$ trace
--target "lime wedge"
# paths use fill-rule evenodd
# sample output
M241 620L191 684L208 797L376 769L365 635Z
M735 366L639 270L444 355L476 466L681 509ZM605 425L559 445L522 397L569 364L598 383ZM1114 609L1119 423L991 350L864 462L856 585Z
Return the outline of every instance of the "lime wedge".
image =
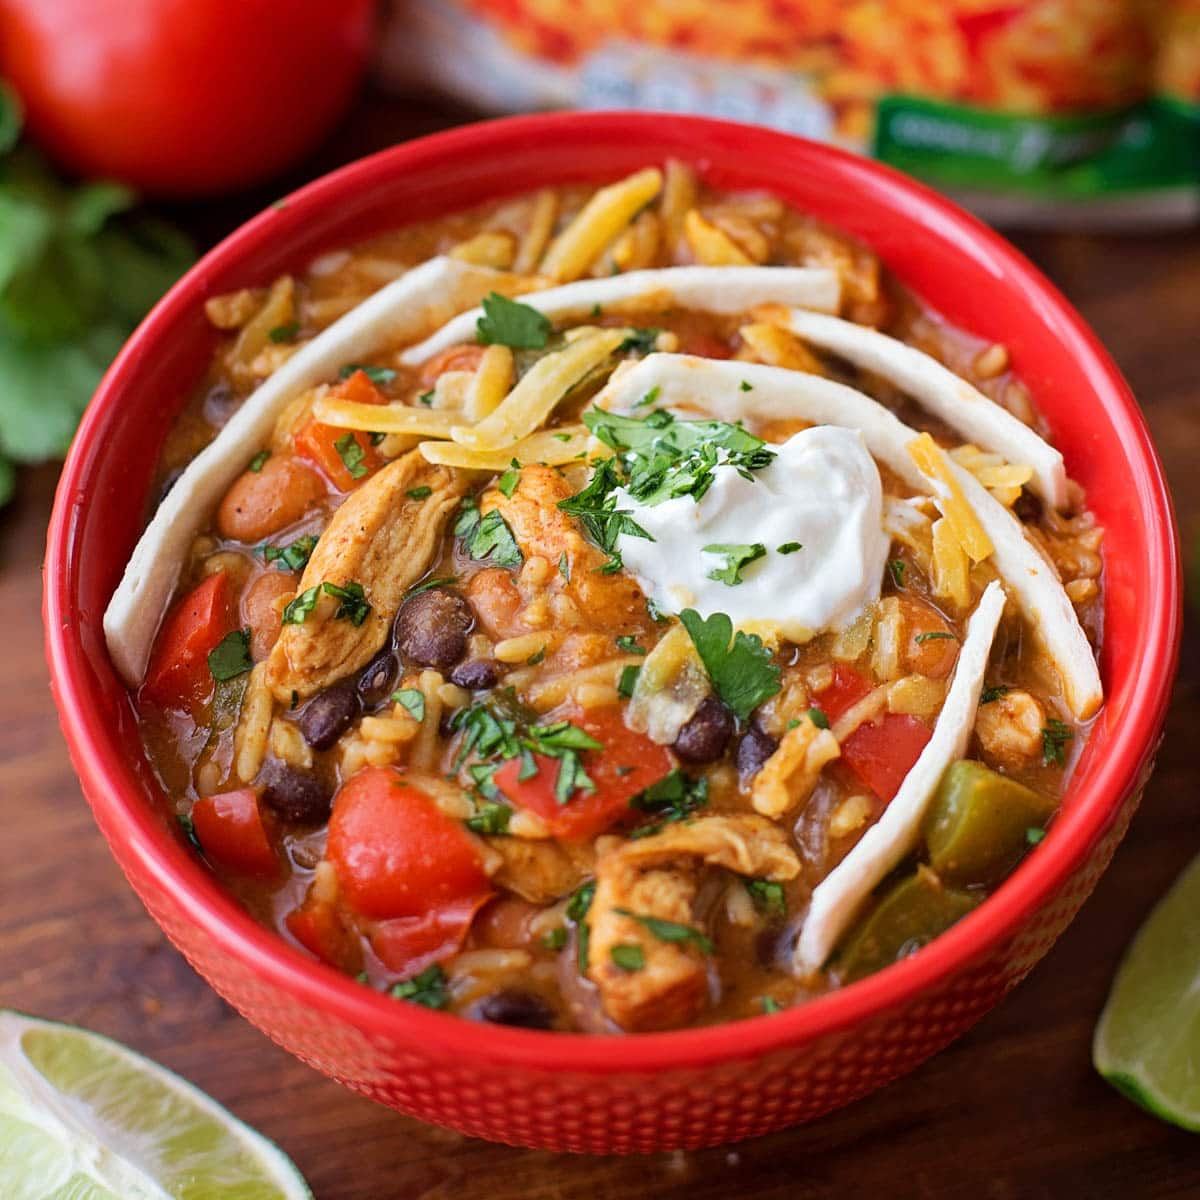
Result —
M311 1192L291 1162L275 1146L183 1079L108 1038L76 1028L0 1009L0 1196L12 1200L311 1200Z
M1118 1090L1156 1116L1190 1131L1200 1131L1200 856L1187 867L1138 932L1119 969L1093 1039L1093 1062L1098 1072Z

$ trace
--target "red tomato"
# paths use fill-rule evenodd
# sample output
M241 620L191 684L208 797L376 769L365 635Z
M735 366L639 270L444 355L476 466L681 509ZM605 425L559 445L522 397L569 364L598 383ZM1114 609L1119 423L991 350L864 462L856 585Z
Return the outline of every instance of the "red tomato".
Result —
M228 580L223 571L207 577L169 611L156 639L144 682L138 697L164 707L186 709L193 712L211 697L214 683L207 661L208 655L226 635L236 627L236 614Z
M314 463L339 491L348 492L381 467L383 460L371 443L369 434L359 431L350 431L310 420L295 436L294 449L298 456ZM387 400L363 371L357 371L347 380L332 389L331 395L356 403L381 405ZM363 454L356 474L351 472L336 444L349 434Z
M206 855L235 870L249 875L272 876L278 872L279 860L267 834L261 815L256 791L250 787L199 799L193 807L192 816L196 836Z
M467 899L482 899L491 894L491 886L481 867L477 848L461 823L446 816L426 794L406 783L401 772L390 768L369 768L353 776L340 790L334 800L326 853L336 870L344 899L358 914L375 919L421 918Z
M833 681L829 686L814 695L815 701L831 722L835 721L873 690L874 686L871 681L851 668L841 663L835 663L833 670Z
M689 354L712 359L727 359L732 356L733 350L726 341L716 337L698 332L688 333L684 332L680 337L679 353Z
M371 936L372 950L387 968L408 978L459 950L477 912L491 897L488 893L452 901L433 910L416 916L396 918L380 922Z
M20 94L33 136L66 165L82 174L115 177L152 193L187 196L232 190L270 177L308 150L332 125L350 101L364 66L372 26L373 0L120 0L114 3L78 0L0 0L0 71Z
M841 743L842 759L862 782L886 803L892 799L931 737L931 730L918 718L910 715L888 714L878 721L862 725Z
M585 751L581 756L582 766L596 786L593 792L577 790L566 804L559 803L554 790L561 763L557 758L536 754L537 774L524 781L519 779L522 765L520 758L509 761L492 777L496 785L515 804L540 816L554 836L574 841L587 839L608 829L629 815L629 800L670 772L674 763L665 748L626 727L619 707L567 714L569 719L603 745L603 751Z
M317 958L347 973L356 973L361 967L361 948L357 937L345 928L333 906L305 901L303 905L289 913L285 920L286 928L300 944Z

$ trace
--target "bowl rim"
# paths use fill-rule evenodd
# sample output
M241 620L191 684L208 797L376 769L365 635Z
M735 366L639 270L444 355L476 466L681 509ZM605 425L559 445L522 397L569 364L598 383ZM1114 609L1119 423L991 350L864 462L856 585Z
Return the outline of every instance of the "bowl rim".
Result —
M1166 713L1180 643L1182 575L1174 513L1164 473L1135 399L1116 366L1074 308L1024 256L994 231L934 191L876 162L776 130L702 117L667 118L699 143L732 138L767 150L785 144L867 186L882 206L890 202L937 228L940 237L985 253L996 270L1015 274L1038 310L1055 320L1063 352L1081 361L1129 456L1151 564L1147 649L1135 669L1136 697L1095 771L1086 797L1056 821L1045 840L982 905L924 949L872 976L780 1013L675 1031L624 1036L617 1056L610 1037L581 1033L530 1031L480 1023L393 1000L310 958L253 919L151 812L90 693L88 670L70 594L78 506L84 503L82 482L98 450L96 434L157 340L183 310L197 304L210 271L252 259L257 249L278 235L280 216L296 222L349 192L404 171L423 171L462 154L502 152L533 139L564 139L636 131L663 120L661 113L612 111L541 114L478 122L390 147L321 176L246 222L206 254L160 301L129 339L105 375L81 423L60 479L48 533L43 611L51 685L74 766L104 834L120 843L125 872L153 880L216 947L295 1002L354 1026L374 1043L416 1044L428 1053L470 1055L472 1061L554 1072L637 1075L742 1060L811 1042L916 1000L940 980L959 974L1005 940L1079 868L1111 828L1154 753Z

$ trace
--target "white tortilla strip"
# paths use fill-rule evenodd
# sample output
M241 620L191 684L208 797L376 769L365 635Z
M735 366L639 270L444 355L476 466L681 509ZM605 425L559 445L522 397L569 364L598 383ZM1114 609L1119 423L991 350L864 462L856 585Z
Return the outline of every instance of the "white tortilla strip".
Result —
M924 815L946 769L965 755L974 725L990 651L1006 600L1004 589L994 580L987 588L969 622L947 696L930 739L881 817L814 891L795 951L794 964L798 974L821 968L873 889L917 846Z
M787 311L784 326L807 342L831 352L861 368L884 377L971 442L1003 456L1009 463L1029 465L1033 471L1030 488L1049 504L1060 509L1067 504L1067 481L1062 454L1016 417L926 353L895 338L850 321L793 307Z
M598 405L626 413L654 388L658 388L657 406L670 408L685 416L706 415L728 421L757 421L791 418L861 430L870 453L915 490L938 498L940 485L919 472L906 447L919 434L866 394L822 377L759 364L654 353L613 378L597 398ZM1058 672L1069 709L1079 720L1091 717L1102 703L1103 693L1094 656L1068 596L1054 570L1029 541L1019 521L965 470L951 462L950 467L965 497L995 547L991 561Z
M187 467L158 508L134 550L103 618L109 652L124 681L134 687L144 675L152 643L193 537L210 520L213 509L259 448L268 440L279 415L298 394L333 377L344 364L365 356L384 342L411 340L465 307L475 304L508 275L441 256L419 265L368 298L295 353L249 396L212 442Z
M840 300L840 281L836 272L823 268L686 266L635 271L606 278L584 280L522 295L519 302L538 310L552 320L590 315L597 304L604 311L635 311L639 309L698 308L721 314L739 314L765 302L836 313ZM403 351L401 362L416 367L451 346L473 340L482 308L461 313L424 341Z

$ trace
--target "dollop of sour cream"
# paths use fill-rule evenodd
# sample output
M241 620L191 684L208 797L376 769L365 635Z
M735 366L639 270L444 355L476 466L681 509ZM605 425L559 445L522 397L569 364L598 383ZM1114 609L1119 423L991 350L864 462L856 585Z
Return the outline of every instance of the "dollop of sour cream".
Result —
M819 425L802 431L773 447L777 458L747 479L734 466L717 466L713 483L698 502L688 494L648 507L619 489L617 507L628 512L653 541L622 533L617 546L625 564L659 611L674 614L689 606L705 617L720 611L729 615L735 627L774 628L786 639L801 643L826 630L839 630L850 624L879 596L890 541L882 528L882 487L878 471L859 431ZM710 576L728 565L726 554L703 549L715 545L762 546L766 553L741 568L741 582L731 585Z

